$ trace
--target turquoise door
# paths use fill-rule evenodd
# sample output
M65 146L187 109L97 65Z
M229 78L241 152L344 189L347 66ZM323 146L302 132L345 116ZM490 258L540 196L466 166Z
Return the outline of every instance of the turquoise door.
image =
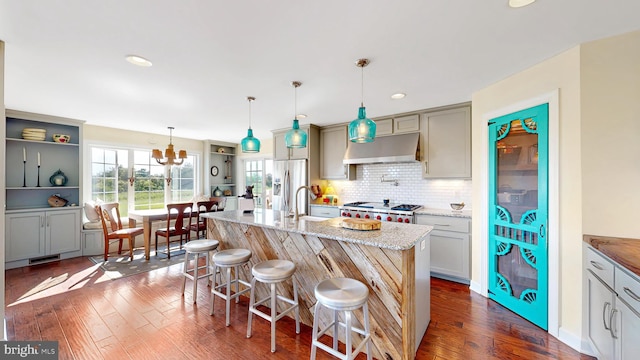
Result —
M493 119L489 123L489 244L489 297L538 326L546 330L548 325L548 255L547 236L548 190L548 104L544 104Z

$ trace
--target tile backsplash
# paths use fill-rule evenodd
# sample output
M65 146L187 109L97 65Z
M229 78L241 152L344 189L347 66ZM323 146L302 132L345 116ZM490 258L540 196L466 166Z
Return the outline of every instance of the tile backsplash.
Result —
M396 164L379 164L357 165L357 180L323 181L322 185L323 189L330 183L337 192L341 202L361 201L380 202L387 197L393 203L405 203L422 205L428 208L450 209L449 203L463 201L466 205L464 210L471 210L472 193L471 180L453 179L423 179L421 173L422 163L398 163ZM394 182L381 182L383 175L385 180L397 180L399 186L394 186Z

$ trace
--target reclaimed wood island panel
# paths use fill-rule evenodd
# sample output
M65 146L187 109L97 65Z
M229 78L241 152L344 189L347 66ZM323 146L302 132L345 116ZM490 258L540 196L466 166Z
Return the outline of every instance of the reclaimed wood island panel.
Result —
M309 326L313 325L313 309L315 304L314 289L317 283L327 278L346 277L353 278L367 284L370 292L369 309L374 357L380 359L414 359L419 344L425 333L430 320L430 303L429 236L432 226L384 222L380 230L360 231L341 228L342 218L335 218L322 221L308 221L303 217L297 221L285 216L283 212L268 210L256 210L250 214L245 214L241 211L229 211L208 213L200 215L207 219L207 238L220 240L219 250L231 248L248 248L253 254L250 263L241 270L240 276L250 280L252 266L262 261L273 259L288 259L293 261L297 268L293 280L298 283L301 321ZM292 298L292 287L290 283L279 284L278 291ZM259 287L257 299L268 296L268 287ZM328 316L320 319L323 327L331 321ZM359 310L354 315L362 322L362 314ZM356 336L354 344L361 340ZM342 333L339 340L344 341Z

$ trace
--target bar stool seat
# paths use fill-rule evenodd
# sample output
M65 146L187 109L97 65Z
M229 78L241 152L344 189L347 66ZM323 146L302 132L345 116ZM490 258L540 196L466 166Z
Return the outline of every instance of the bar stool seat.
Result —
M298 302L297 283L293 281L294 298L290 299L277 293L276 285L291 278L295 272L296 268L295 264L291 261L287 260L276 260L264 261L253 266L252 273L250 300L247 333L247 338L250 338L252 334L252 315L255 314L266 320L271 322L271 352L276 352L276 347L275 338L277 321L291 311L295 311L296 333L300 334L299 306ZM270 284L270 296L255 302L255 295L256 281L268 284ZM277 315L277 300L283 301L291 305ZM256 308L269 300L271 310L269 315Z
M212 256L213 266L212 274L214 278L214 282L211 291L213 296L211 296L210 315L214 314L215 295L224 299L226 303L226 326L230 326L230 300L235 299L237 304L239 301L239 296L251 290L251 284L239 278L238 269L241 266L248 263L252 256L252 252L247 249L235 248L237 249L229 249L217 252ZM222 269L226 269L226 281L223 283L221 278L219 284L215 280L219 270L222 276ZM231 269L234 268L235 279L231 280ZM231 295L231 288L234 283L236 288L233 295ZM246 287L240 291L239 285L241 284ZM223 293L221 288L226 288L226 291Z
M335 278L325 280L316 285L314 292L317 301L315 306L312 339L311 359L315 359L317 347L341 359L353 359L366 344L367 359L372 360L371 345L371 337L369 325L368 304L369 291L366 285L354 279L346 278ZM319 332L319 321L318 316L322 306L333 310L333 322ZM364 329L353 327L352 322L352 311L363 308ZM338 352L338 326L345 327L345 353ZM326 333L333 326L333 349L317 340ZM352 331L365 336L362 341L352 352ZM345 311L345 323L339 322L338 311Z
M213 273L210 270L209 253L216 250L219 244L219 240L207 239L203 239L201 240L193 240L184 244L185 252L185 257L183 271L182 296L184 295L187 278L193 281L193 289L192 291L193 303L196 303L197 293L197 283L200 278L211 277ZM201 253L206 255L206 266L200 266L198 264ZM192 269L188 268L190 254L195 254L194 265ZM205 269L205 274L199 274L201 269Z

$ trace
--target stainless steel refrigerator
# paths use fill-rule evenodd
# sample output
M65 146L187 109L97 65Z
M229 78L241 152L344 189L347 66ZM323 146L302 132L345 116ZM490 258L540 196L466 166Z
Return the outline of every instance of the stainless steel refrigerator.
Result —
M296 191L300 186L309 185L307 182L307 160L286 160L274 161L273 188L273 209L287 212L287 214L293 214L295 207L295 195ZM300 192L298 200L298 211L301 213L307 213L307 201L309 194L304 190Z

